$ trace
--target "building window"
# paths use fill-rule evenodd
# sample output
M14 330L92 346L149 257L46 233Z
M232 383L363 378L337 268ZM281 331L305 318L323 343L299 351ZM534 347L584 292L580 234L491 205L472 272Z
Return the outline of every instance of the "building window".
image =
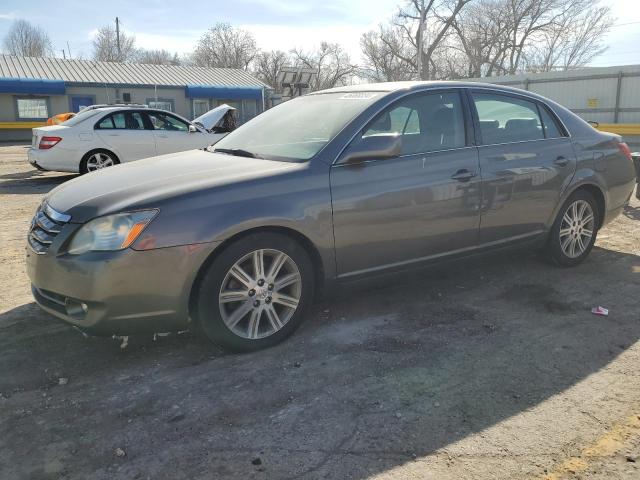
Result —
M17 98L17 115L18 119L45 119L49 118L48 103L46 98Z
M194 99L193 102L193 108L194 118L198 117L209 111L209 100L205 99Z
M148 98L146 101L147 105L151 108L169 111L174 112L174 103L173 99L156 98Z
M243 100L243 117L244 122L249 120L256 116L258 112L257 105L257 100Z

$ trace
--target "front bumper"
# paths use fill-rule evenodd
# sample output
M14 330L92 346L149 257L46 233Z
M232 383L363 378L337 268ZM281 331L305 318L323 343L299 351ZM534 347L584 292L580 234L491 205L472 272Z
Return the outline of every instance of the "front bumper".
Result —
M68 323L94 335L127 335L136 333L177 331L189 328L189 296L198 271L216 244L199 244L142 251L128 249L116 252L93 252L81 255L55 254L54 248L43 254L37 254L28 245L26 263L35 301L46 311Z

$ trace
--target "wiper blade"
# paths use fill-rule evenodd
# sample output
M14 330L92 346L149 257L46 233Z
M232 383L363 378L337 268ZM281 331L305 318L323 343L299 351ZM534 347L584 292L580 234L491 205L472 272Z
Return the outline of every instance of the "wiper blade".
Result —
M237 156L253 158L261 158L261 157L249 151L241 149L233 148L214 148L214 152L222 153Z

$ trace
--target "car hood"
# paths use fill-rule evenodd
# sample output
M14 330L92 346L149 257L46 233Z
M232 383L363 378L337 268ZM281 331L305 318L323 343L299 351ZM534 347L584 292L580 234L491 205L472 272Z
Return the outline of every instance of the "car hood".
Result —
M217 107L194 119L193 122L201 125L207 130L211 130L223 117L229 110L236 110L235 108L230 106L226 104L224 104Z
M158 207L164 202L177 196L196 194L201 191L219 188L227 188L237 184L250 182L300 169L301 164L240 157L200 150L194 150L167 155L149 158L89 173L58 186L45 197L45 201L55 210L71 215L71 222L83 223L98 216L129 210Z

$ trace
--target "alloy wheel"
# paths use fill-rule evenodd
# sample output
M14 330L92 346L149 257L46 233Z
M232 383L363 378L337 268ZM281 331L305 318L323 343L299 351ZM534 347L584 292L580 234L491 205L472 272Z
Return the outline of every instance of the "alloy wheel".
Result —
M223 280L219 294L219 308L222 319L229 330L240 337L253 340L267 337L281 330L291 318L298 307L302 292L302 279L298 265L286 254L276 249L261 249L249 253L233 264Z
M580 199L570 204L564 214L560 226L559 235L561 248L564 254L570 258L576 258L581 256L588 248L594 234L595 218L593 210L591 206L587 201Z
M97 152L88 157L86 164L87 171L93 171L112 166L115 164L114 160L108 154L101 152Z

